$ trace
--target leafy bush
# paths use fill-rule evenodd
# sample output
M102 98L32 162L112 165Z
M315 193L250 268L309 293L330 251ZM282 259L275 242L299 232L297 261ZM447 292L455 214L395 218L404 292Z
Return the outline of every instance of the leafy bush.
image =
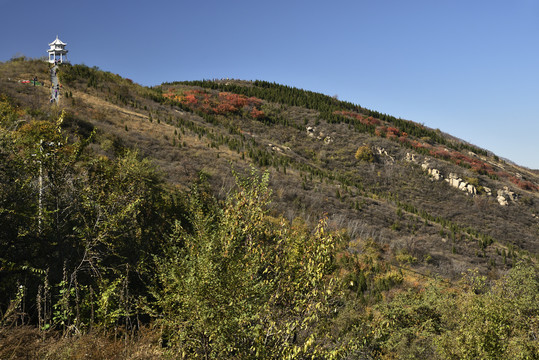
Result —
M369 146L365 145L363 145L358 148L355 154L355 158L360 161L364 162L368 162L370 163L374 161L374 154L372 150Z
M156 258L159 271L158 304L163 314L163 323L169 345L189 357L230 358L301 358L315 354L329 354L322 344L328 335L328 322L333 316L332 302L338 295L335 280L328 277L333 271L337 239L326 232L324 222L320 223L314 236L289 229L283 219L267 218L266 209L269 199L268 172L259 178L254 171L248 178L238 178L238 190L227 199L223 208L215 208L215 203L205 201L203 194L196 185L189 196L190 232L178 222L169 240L165 258Z

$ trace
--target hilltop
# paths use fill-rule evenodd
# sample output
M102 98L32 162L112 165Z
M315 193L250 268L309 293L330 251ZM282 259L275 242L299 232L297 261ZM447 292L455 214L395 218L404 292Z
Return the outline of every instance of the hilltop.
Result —
M133 319L146 323L165 321L158 340L201 354L208 349L214 357L247 350L255 358L265 349L277 349L300 358L335 349L366 358L383 354L403 354L407 347L381 328L391 316L392 300L422 299L436 314L424 321L439 321L449 328L429 331L429 336L449 334L461 325L447 325L451 315L440 310L449 302L454 310L460 296L504 296L496 286L523 275L522 264L536 264L539 253L539 171L524 168L444 132L322 94L264 81L225 79L165 83L146 88L118 75L83 65L62 64L57 73L62 86L59 105L48 103L48 64L36 60L16 59L0 64L3 168L0 221L8 230L0 237L5 249L0 258L1 289L10 294L24 275L31 279L32 309L28 322L68 329L87 329L95 323L106 329L122 327L134 331ZM450 336L438 344L434 339L427 349L451 352ZM448 298L422 293L423 289L446 289ZM238 329L244 330L233 350L225 350ZM44 87L20 82L36 77L46 80ZM196 320L184 308L210 312ZM53 283L58 291L48 301L44 289ZM50 310L52 305L59 314L47 318L41 304ZM0 305L6 315L11 303L5 295ZM482 281L470 280L461 286L463 272ZM417 337L417 355L428 357ZM412 323L391 324L397 328L413 328ZM213 343L201 350L199 339ZM361 347L352 339L366 337ZM257 338L272 338L262 346ZM210 337L204 329L216 330Z

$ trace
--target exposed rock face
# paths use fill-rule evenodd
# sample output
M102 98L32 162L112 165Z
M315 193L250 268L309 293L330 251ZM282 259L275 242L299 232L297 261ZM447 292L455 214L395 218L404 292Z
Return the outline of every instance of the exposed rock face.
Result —
M445 178L441 171L431 166L426 158L425 160L421 165L422 169L430 175L433 180L445 180L449 185L466 193L472 196L477 196L477 189L474 184L470 184L457 175L459 174L451 173ZM505 185L504 188L496 192L496 198L500 206L508 206L511 202L515 202L518 200L518 196ZM419 156L411 153L407 153L405 159L407 162L419 163ZM493 196L493 190L488 187L482 187L487 196Z
M509 203L509 201L515 202L518 198L519 197L506 186L503 187L505 188L497 190L497 199L498 203L502 206L507 206Z
M382 155L389 156L389 155L386 149L385 149L381 147L376 146L375 149L379 155Z
M443 175L441 174L440 170L433 168L431 168L429 163L427 162L423 162L425 163L421 164L422 169L428 173L434 180L441 180L443 179Z
M317 136L316 132L316 128L310 126L306 128L307 135L314 138L315 137L319 140L323 140L326 145L330 144L334 141L332 137L331 139L331 136L326 136L323 132L319 132Z
M450 185L454 187L459 188L459 187L461 180L456 174L452 173L450 173L448 179L445 180L450 184Z
M508 202L504 196L500 195L498 195L497 198L498 203L502 206L507 206L508 204Z
M462 179L456 174L452 173L450 173L448 178L446 180L450 185L451 186L456 188L462 191L464 191L473 196L477 194L477 190L475 186L471 184L468 183Z
M419 160L417 155L412 153L406 153L406 157L405 160L409 162L417 163Z
M498 190L498 193L500 193L500 192L506 196L509 197L510 200L515 201L519 198L518 197L514 192L510 191L508 187L507 186L503 186L505 187L501 190Z
M438 181L443 179L443 175L441 174L440 170L433 168L429 168L428 170L428 174L433 177L433 179Z
M279 152L283 152L283 150L279 147L270 143L269 145L268 143L268 146L271 150Z
M394 157L391 156L387 151L387 150L381 147L376 146L374 149L379 156L384 156L388 158L391 162L393 162L395 161Z

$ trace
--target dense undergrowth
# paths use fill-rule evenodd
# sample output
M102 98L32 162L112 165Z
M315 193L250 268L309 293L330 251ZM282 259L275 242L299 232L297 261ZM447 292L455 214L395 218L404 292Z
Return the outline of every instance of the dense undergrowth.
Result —
M224 199L216 198L203 173L183 192L165 183L159 170L133 150L119 149L113 157L97 154L89 146L98 134L69 132L62 114L58 118L38 120L24 108L15 106L12 99L2 96L0 103L0 349L1 358L124 358L139 359L170 358L304 359L311 358L407 358L414 359L539 358L539 270L533 262L519 262L497 281L470 271L454 282L410 270L411 255L394 253L388 246L365 237L350 238L346 231L331 230L323 218L313 227L298 218L291 221L268 209L273 195L269 187L269 173L253 169L235 174L236 186ZM401 205L408 212L420 211Z

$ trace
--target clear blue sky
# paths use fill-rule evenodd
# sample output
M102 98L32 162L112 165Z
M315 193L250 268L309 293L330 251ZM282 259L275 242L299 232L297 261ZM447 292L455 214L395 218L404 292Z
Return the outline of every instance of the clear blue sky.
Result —
M525 166L539 170L539 0L416 1L389 0L311 1L278 0L134 1L97 0L91 1L20 1L0 0L2 44L0 61L5 61L18 54L34 57L46 56L48 45L57 35L68 44L70 62L94 66L130 78L143 85L155 85L167 81L220 78L257 79L271 81L332 95L368 108L418 122L442 130Z

